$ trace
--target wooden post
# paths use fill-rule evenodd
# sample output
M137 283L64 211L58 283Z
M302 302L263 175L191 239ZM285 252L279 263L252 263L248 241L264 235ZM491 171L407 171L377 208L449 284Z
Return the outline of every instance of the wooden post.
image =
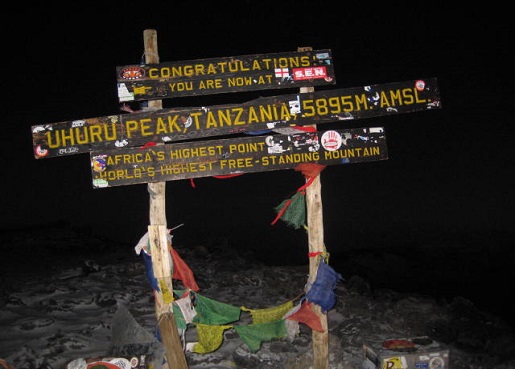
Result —
M159 282L160 290L155 292L156 314L161 340L165 348L165 352L168 368L181 369L188 368L185 355L172 311L172 304L173 300L169 297L173 295L172 274L172 265L168 242L168 235L165 198L166 188L166 182L148 183L148 191L150 196L149 213L150 220L149 235L154 275ZM157 30L147 29L144 34L145 63L159 63L157 41ZM153 110L162 109L162 100L157 100L148 101L148 109Z
M306 189L306 209L307 215L308 237L309 253L325 252L324 241L323 212L321 193L321 186L320 175L318 175ZM328 337L328 329L327 316L321 310L320 306L313 304L312 309L319 318L324 332L312 331L312 341L314 360L314 369L329 369ZM313 283L316 278L319 262L319 258L310 257L309 260L309 282ZM300 87L300 93L308 93L314 91L314 87ZM305 51L312 50L312 47L299 47L297 51ZM316 124L311 126L316 128Z

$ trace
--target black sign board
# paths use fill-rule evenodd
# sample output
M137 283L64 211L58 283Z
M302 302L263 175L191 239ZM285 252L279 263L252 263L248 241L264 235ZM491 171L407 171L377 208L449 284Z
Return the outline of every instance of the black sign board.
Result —
M213 140L164 145L152 145L139 148L126 148L115 151L109 150L90 153L93 187L98 188L203 177L291 169L302 163L315 163L325 165L331 165L386 160L388 157L384 127L370 127L336 130L320 131L299 130L298 133L287 135L278 134L232 139Z
M441 109L439 90L436 78L423 79L366 86L277 96L261 98L242 104L221 105L209 107L176 108L117 115L32 126L34 155L37 159L76 154L98 150L116 150L127 147L142 146L150 142L165 143L272 129L276 131L289 127L359 119L419 111Z
M332 85L336 84L332 60L331 49L320 50L300 51L266 54L235 56L164 63L120 66L116 68L118 88L118 97L120 102L163 99L185 96L193 96L225 93L311 86Z

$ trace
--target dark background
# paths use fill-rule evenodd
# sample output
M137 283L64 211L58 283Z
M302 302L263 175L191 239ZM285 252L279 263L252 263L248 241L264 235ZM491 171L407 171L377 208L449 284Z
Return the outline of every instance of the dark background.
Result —
M157 29L160 62L291 51L304 46L332 50L338 88L351 87L437 77L443 109L338 123L335 127L385 126L389 159L384 161L328 167L321 173L324 219L324 240L332 262L346 278L356 272L375 279L377 286L404 287L444 295L464 294L496 312L507 312L515 291L508 281L513 275L513 128L512 66L513 32L509 15L500 8L462 8L441 2L407 3L393 7L368 3L336 5L328 1L210 1L125 4L74 10L43 5L4 14L2 80L3 107L0 139L3 157L1 228L5 232L34 229L44 235L49 227L68 227L133 246L146 231L149 223L149 195L144 184L93 190L88 154L36 160L32 154L31 125L119 114L115 67L139 63L143 54L143 30ZM184 245L241 248L270 263L307 263L307 240L304 230L296 230L280 222L272 226L276 207L305 182L301 174L292 170L249 174L229 179L203 178L167 182L166 207L169 228L184 224L174 232L174 241ZM288 90L273 90L268 92L228 94L163 100L163 107L202 106L249 101L259 96L292 93ZM362 252L362 263L348 261L358 251ZM501 284L502 292L493 294L492 287ZM120 248L120 253L133 252L132 248Z

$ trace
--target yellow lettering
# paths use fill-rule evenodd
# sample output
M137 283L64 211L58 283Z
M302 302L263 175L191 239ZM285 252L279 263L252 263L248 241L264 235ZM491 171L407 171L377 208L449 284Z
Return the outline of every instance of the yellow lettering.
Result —
M194 122L195 126L195 130L200 130L200 122L199 117L202 116L203 113L201 112L191 112L190 115L192 118Z
M418 94L418 90L415 88L414 88L413 92L414 91L416 103L423 103L421 104L427 103L428 100L426 99L420 99Z
M92 142L100 142L113 141L117 139L116 123L106 124L85 126L53 131L49 131L45 133L47 142L49 148L57 148L76 145L77 144L88 144Z
M224 122L227 126L232 126L231 115L231 111L228 109L224 110L218 110L218 119L221 127L224 126Z
M362 110L361 109L361 106L363 106L364 110L367 110L368 108L367 99L365 94L360 94L362 95L355 95L355 100L356 106L355 110L358 111Z
M92 126L90 132L90 136L91 142L96 142L94 141L102 142L101 131L101 127L99 126ZM63 136L63 143L65 141Z
M208 111L206 115L206 128L217 128L218 126L218 124L214 115L212 111Z
M247 153L262 152L264 149L265 142L256 142L254 143L246 143L230 144L228 148L229 148L229 153L237 152L240 153Z
M221 88L221 79L211 79L209 80L201 80L199 84L199 89L214 89Z
M260 105L259 108L259 109L261 116L261 121L267 120L270 121L277 120L276 116L274 119L273 114L271 107L272 106L264 106Z
M232 109L233 111L236 115L234 119L234 125L244 125L247 123L243 120L240 120L241 116L243 115L244 109L242 108L237 108L237 107Z
M288 154L279 156L278 164L289 164L298 163L309 162L318 161L319 159L319 153L317 152L314 152L310 153L300 153Z
M263 166L274 165L276 164L276 161L277 157L275 156L265 156L261 158L261 163Z
M258 81L257 79L257 84L264 85L271 84L272 82L272 75L266 75L264 76L259 76Z
M230 169L239 169L244 168L253 167L253 165L252 158L239 158L235 159L226 159L220 160L220 168L223 169L225 168Z
M414 103L414 98L412 92L413 92L410 88L406 88L401 91L403 99L403 103L406 105L410 105Z
M125 121L125 129L127 133L127 137L130 138L132 137L132 132L138 130L138 123L137 121L129 120L130 121Z
M159 78L158 68L149 68L148 73L149 78L154 79Z
M252 77L250 76L246 77L234 77L228 78L227 82L229 87L238 86L236 87L243 86L251 86L253 83Z
M222 154L223 148L222 144L215 146L210 146L193 148L173 149L169 150L169 159L173 160L180 159L186 159L196 157L209 156L218 155ZM159 157L159 161L164 159L164 153L163 156Z
M217 72L216 68L211 62L208 66L207 70L207 74L216 74Z
M261 70L261 66L258 60L255 60L253 61L252 70Z
M194 74L197 75L203 75L205 71L205 66L202 64L195 64L194 67ZM188 75L190 76L193 75L193 71L192 73Z
M147 119L141 119L140 121L140 125L141 135L144 137L153 135L155 133L150 130L151 126L150 127L151 119L149 118L145 118Z
M280 109L280 120L288 121L290 120L292 116L288 107L286 104L281 104ZM293 114L294 119L296 119L297 115L295 114Z
M417 103L426 103L426 99L420 99L417 92L416 88L407 88L399 90L381 91L380 98L380 108L395 106L409 105Z
M180 81L180 82L173 83L169 83L170 91L174 92L187 91L192 91L193 89L193 82L184 82Z
M254 123L258 123L260 122L259 117L256 112L254 107L250 106L252 107L249 107L248 116L248 122L249 124Z

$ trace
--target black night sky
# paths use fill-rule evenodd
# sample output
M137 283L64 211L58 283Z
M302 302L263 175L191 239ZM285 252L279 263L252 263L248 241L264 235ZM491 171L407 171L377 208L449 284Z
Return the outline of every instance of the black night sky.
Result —
M3 97L1 145L4 158L1 205L2 230L35 228L55 223L91 230L94 234L135 245L149 225L149 197L146 184L93 189L88 154L37 160L33 155L31 125L119 114L115 67L139 63L144 52L143 30L157 29L160 62L291 51L303 46L332 50L338 88L351 87L437 77L443 109L338 123L333 127L385 126L389 160L328 167L321 172L324 218L324 241L336 265L352 250L368 248L395 248L408 253L434 245L437 254L453 248L489 251L488 258L499 258L500 268L511 269L514 260L513 171L511 67L508 63L513 47L512 21L500 9L462 8L441 2L407 3L402 7L375 7L372 3L335 5L328 1L217 1L165 2L150 7L144 3L72 12L54 10L42 5L28 12L3 13ZM225 243L244 249L259 250L278 261L303 262L307 251L305 231L290 228L283 223L271 224L276 215L274 208L294 193L305 181L299 172L288 170L247 174L230 179L204 178L167 182L167 217L170 228L184 223L174 234L174 241L182 244ZM268 92L229 94L163 100L163 107L204 106L244 102L262 96L297 92L276 90ZM437 266L428 259L420 261L420 273ZM489 270L477 270L477 274L488 277Z

